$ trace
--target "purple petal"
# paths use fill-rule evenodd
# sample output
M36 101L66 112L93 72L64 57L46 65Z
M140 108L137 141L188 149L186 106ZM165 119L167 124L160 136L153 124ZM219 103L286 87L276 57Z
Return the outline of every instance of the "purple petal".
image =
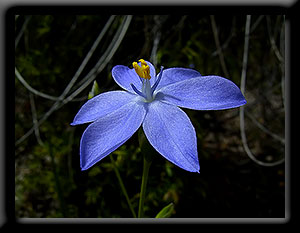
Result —
M105 116L100 118L89 126L85 131L82 136L80 144L80 163L82 170L86 170L115 150L129 139L137 130L140 126L145 116L146 112L143 102L137 102L131 102L127 104L113 112Z
M71 125L76 125L91 122L96 120L101 117L106 115L118 109L137 98L137 95L134 95L130 93L123 91L113 91L109 92L106 92L98 95L87 101L81 108L75 117Z
M153 86L152 84L151 91L152 96L154 92L159 84L163 73L164 68L165 67L161 66L161 70L159 74L158 73L158 77L157 77L155 82Z
M193 78L201 76L201 74L197 71L192 69L184 68L168 68L170 69L165 69L163 72L163 74L160 82L156 89L157 90L168 85L176 83L184 80Z
M137 74L134 69L135 68L130 69L129 67L121 65L118 65L112 68L112 76L117 84L122 88L132 93L135 93L131 86L132 83L138 90L142 90L142 84L141 79ZM150 74L151 78L150 81L151 87L155 82L156 76L156 72L154 67L150 62L146 61L150 68Z
M113 67L112 72L112 76L117 84L122 88L132 93L134 93L133 88L132 90L131 84L133 84L140 90L142 86L142 84L139 77L136 73L134 69L131 69L126 66L120 65L116 65L118 66Z
M181 107L193 109L198 110L217 110L233 108L246 104L246 101L239 88L231 81L222 77L216 76L201 76L201 77L189 79L166 86L160 90L157 94L156 98L161 100Z
M150 82L151 86L154 85L154 84L156 80L156 72L155 67L152 65L153 64L148 61L146 61L146 62L150 68L150 75L151 77ZM138 64L140 64L139 62Z
M175 106L158 101L154 101L149 104L147 113L143 123L143 128L146 136L152 146L164 157L168 160L181 168L191 172L199 172L200 167L199 164L197 150L197 142L195 130L189 118L182 110Z

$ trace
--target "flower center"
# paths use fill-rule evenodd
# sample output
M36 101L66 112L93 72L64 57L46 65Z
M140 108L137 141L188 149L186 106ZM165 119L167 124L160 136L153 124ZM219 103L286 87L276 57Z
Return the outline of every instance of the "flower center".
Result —
M161 70L158 76L159 77L153 77L155 78L155 82L153 86L151 88L150 79L151 79L150 72L150 68L146 61L142 59L141 59L138 61L142 64L139 65L137 62L133 62L132 64L135 71L138 75L139 76L142 83L142 88L143 89L139 90L132 84L131 85L134 91L139 95L143 97L147 101L145 102L150 102L154 100L155 96L154 97L154 92L156 88L160 81L162 75L163 69L163 67L161 67Z
M142 59L141 59L138 61L142 64L141 65L140 67L137 62L133 62L132 64L135 70L139 77L149 80L151 79L150 72L150 68L146 62Z

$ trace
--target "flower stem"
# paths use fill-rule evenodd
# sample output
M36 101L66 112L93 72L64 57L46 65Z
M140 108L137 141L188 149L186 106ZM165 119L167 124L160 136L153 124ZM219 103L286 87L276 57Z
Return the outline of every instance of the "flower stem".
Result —
M114 170L120 185L122 191L126 199L131 212L134 218L136 218L136 214L132 206L128 195L125 187L119 172L115 162L111 154L109 156L113 165Z
M139 207L138 214L138 218L142 218L144 213L144 207L145 195L147 182L148 178L149 170L151 163L151 161L147 160L144 155L143 173L142 178L141 190L140 194Z

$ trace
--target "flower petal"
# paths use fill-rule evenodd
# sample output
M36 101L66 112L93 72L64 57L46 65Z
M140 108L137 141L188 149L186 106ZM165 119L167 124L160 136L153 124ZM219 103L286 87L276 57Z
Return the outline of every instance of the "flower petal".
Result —
M156 98L181 107L193 109L198 110L217 110L233 108L246 104L246 101L239 88L231 81L222 77L216 76L201 76L201 77L189 79L166 86L160 90L157 94Z
M135 68L130 69L129 67L121 65L118 65L112 68L112 76L117 84L122 88L132 93L135 93L131 86L132 83L138 90L142 90L142 83L140 79L141 79L137 74L134 69ZM150 74L151 78L150 81L151 87L155 82L156 76L156 72L154 67L150 62L146 61L150 68ZM140 65L140 61L138 64Z
M143 124L143 128L146 136L152 146L164 157L168 160L181 168L191 172L199 172L200 167L199 164L197 150L197 142L195 130L189 118L182 110L175 106L158 101L153 101L148 106L147 112Z
M133 84L140 90L142 86L142 84L139 77L136 73L134 69L131 69L126 66L120 65L116 65L118 66L113 67L112 72L112 76L117 84L122 88L132 93L134 93L134 92L130 84Z
M135 102L130 102L122 107L111 113L105 116L100 118L89 126L87 128L83 134L81 139L80 146L80 163L82 170L86 170L115 150L129 139L137 130L140 126L145 116L146 112L144 105L144 102L137 101Z
M157 90L168 85L188 79L198 77L202 76L201 75L198 71L192 69L184 68L168 68L163 71L163 74L160 82L156 89Z
M153 64L147 61L146 62L150 68L150 75L151 77L150 82L151 86L154 85L154 84L156 80L156 72L155 67L152 65Z
M101 117L106 115L112 112L137 98L137 95L134 95L130 93L123 91L109 91L111 92L106 92L98 95L87 101L81 108L75 117L71 125L75 125L82 124L94 121Z

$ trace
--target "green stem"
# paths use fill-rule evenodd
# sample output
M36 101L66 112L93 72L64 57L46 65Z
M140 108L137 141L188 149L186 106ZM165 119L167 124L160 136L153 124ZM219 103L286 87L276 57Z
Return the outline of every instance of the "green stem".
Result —
M53 152L52 146L49 144L48 148L51 159L51 162L54 175L56 191L58 196L59 203L62 216L65 217L66 217L66 208L62 191L61 186L57 169L55 162L55 160Z
M148 178L149 170L151 163L152 162L148 160L144 157L143 173L142 180L140 196L139 204L138 217L138 218L142 218L143 217L144 209L144 204L146 188Z
M134 218L136 218L136 214L132 206L129 198L125 187L119 172L115 162L111 154L109 156L113 165L114 170L116 174L118 180L121 187L121 189L127 201L129 207L131 211Z

